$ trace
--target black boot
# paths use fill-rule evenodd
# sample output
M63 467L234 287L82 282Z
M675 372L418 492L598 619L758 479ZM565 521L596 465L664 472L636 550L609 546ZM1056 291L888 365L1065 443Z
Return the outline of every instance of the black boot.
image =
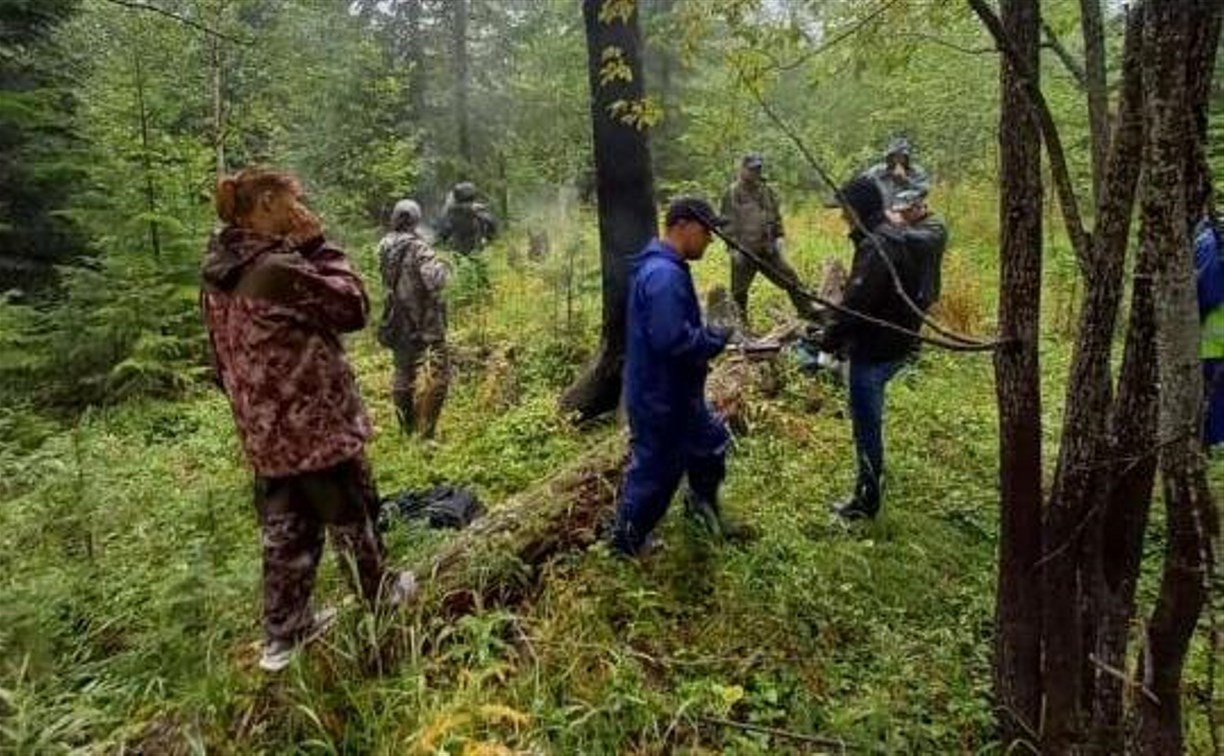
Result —
M874 519L879 509L878 503L874 505L867 501L856 497L850 497L849 499L834 503L831 508L841 518L848 521L867 520Z
M415 413L413 404L411 400L400 402L396 402L395 411L401 433L405 435L412 435L415 431Z
M854 494L848 499L834 503L831 507L837 515L847 521L870 520L876 517L880 508L882 479L878 482L868 480L860 478L855 488Z
M736 541L750 539L753 533L749 527L726 515L721 509L716 497L704 496L698 494L690 488L686 490L684 499L686 514L712 536L716 538Z

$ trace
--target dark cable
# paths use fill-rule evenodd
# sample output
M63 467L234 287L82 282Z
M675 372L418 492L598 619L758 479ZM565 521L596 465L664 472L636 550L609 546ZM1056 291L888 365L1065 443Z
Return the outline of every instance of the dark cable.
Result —
M1004 341L978 342L955 341L927 336L890 321L875 317L831 301L809 290L799 281L791 278L774 266L771 260L755 252L751 252L720 231L713 230L714 235L721 239L729 248L744 255L765 272L770 279L788 291L834 312L857 319L862 322L914 338L922 342L951 351L962 352L981 352L992 351L1008 343Z

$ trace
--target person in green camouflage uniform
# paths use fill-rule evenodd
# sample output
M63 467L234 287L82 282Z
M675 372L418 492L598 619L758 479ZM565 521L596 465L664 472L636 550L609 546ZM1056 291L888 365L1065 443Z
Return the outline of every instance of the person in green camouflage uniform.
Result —
M784 231L780 206L776 193L763 179L763 158L758 154L748 154L742 160L739 175L724 194L721 205L721 214L730 221L725 233L743 248L767 260L778 273L796 282L800 279L783 255ZM759 270L758 264L738 251L731 250L731 294L746 328L748 323L748 301L750 287ZM810 304L788 291L792 302L801 316L807 314Z
M462 255L471 255L480 251L487 242L495 238L498 232L497 219L487 205L478 200L478 191L473 183L465 181L456 184L450 193L438 224L437 233L437 241L450 247Z
M403 200L395 206L392 216L392 230L381 240L378 252L381 276L386 292L384 316L379 329L379 341L393 352L395 368L392 397L404 433L419 432L423 438L432 438L448 391L450 368L446 344L447 317L444 291L449 275L446 265L417 232L422 210L413 200Z

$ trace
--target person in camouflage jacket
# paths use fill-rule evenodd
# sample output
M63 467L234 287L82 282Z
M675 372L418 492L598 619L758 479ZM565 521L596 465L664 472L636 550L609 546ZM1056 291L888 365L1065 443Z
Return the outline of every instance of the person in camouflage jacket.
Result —
M371 428L339 335L361 329L367 321L368 301L361 281L351 268L343 251L324 240L320 223L301 203L299 186L293 178L273 171L250 169L218 182L217 212L224 225L210 238L202 271L201 303L216 380L229 399L242 446L256 477L256 505L262 529L265 644L260 666L272 672L287 666L296 647L320 632L329 614L312 614L308 606L327 527L340 558L353 566L358 590L371 603L381 597L385 580L384 549L375 526L378 500L363 452ZM386 596L402 601L408 583L401 579Z
M407 434L418 430L423 438L433 438L449 385L450 367L446 344L447 316L444 291L449 275L446 265L416 231L421 218L421 207L413 200L402 200L394 207L391 221L392 229L380 242L378 252L381 277L386 291L384 315L378 331L379 342L393 351L395 368L392 396L402 430Z

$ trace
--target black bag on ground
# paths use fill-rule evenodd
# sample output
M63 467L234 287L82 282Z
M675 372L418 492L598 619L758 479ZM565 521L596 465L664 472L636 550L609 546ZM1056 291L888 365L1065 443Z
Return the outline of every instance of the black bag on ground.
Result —
M441 528L462 529L484 514L485 509L474 493L467 489L448 485L442 485L422 491L404 490L382 500L379 517L379 528L386 531L395 517L406 520L427 519L431 528Z

